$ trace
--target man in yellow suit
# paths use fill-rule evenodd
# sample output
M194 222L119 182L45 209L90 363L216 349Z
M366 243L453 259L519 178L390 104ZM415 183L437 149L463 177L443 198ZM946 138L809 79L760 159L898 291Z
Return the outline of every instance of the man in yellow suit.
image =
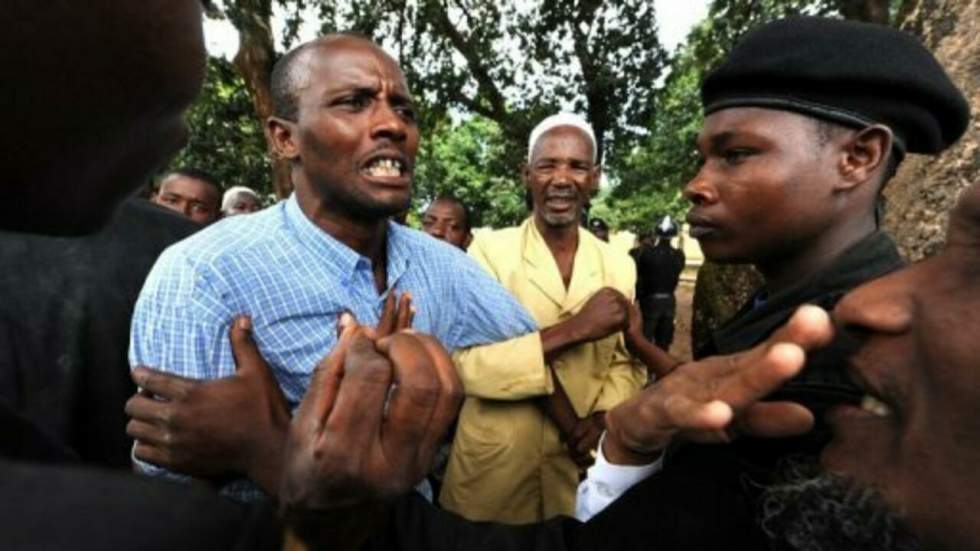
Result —
M588 464L604 426L604 412L638 391L645 383L646 369L627 355L623 339L636 279L635 263L625 254L614 250L580 227L582 209L599 183L600 169L596 163L596 143L591 126L577 115L559 114L546 118L530 134L528 163L522 175L533 202L533 215L520 226L478 234L468 252L519 300L543 330L503 342L459 351L454 358L463 382L465 397L440 500L443 506L470 519L518 523L535 522L561 514L573 515L579 468Z

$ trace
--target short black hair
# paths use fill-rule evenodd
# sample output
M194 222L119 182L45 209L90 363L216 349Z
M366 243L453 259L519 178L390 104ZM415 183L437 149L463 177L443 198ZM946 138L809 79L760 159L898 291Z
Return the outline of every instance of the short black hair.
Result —
M296 62L307 49L328 43L335 39L345 37L361 39L373 43L367 36L354 32L338 32L309 41L297 46L278 59L273 68L270 78L270 93L273 106L273 116L295 122L298 117L298 99L296 91L298 79L296 72Z
M214 189L220 200L221 188L218 180L213 174L201 169L190 167L184 167L169 171L160 179L160 183L172 176L181 176L205 182L214 188Z
M449 202L458 206L462 212L462 222L466 231L470 231L472 227L471 224L471 214L470 210L464 202L453 194L439 194L430 204L430 206L438 202Z
M295 62L313 42L307 42L294 48L282 56L274 65L270 79L270 91L273 108L273 116L290 121L296 121L298 114L296 87L296 80L294 68Z

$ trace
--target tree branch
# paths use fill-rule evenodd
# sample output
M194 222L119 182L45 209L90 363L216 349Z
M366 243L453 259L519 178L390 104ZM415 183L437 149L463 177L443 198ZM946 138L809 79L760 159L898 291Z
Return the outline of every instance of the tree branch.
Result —
M479 91L489 101L490 109L482 114L496 121L502 125L508 121L509 117L505 98L495 83L487 68L483 64L479 55L459 31L449 18L445 3L437 2L437 21L436 27L441 33L465 59L470 72L477 83Z

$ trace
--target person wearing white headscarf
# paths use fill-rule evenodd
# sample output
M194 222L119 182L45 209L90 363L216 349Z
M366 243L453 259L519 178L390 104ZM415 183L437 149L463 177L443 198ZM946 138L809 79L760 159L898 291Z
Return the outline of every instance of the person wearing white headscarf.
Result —
M261 209L261 202L257 193L250 188L243 186L235 186L228 189L224 194L222 199L221 210L224 217L255 212Z

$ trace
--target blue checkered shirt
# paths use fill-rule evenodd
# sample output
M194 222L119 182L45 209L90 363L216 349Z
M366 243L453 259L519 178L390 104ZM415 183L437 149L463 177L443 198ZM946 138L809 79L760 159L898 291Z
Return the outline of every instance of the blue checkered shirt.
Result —
M305 392L314 367L336 344L336 321L341 312L350 310L362 324L377 324L385 298L392 289L411 293L416 311L413 327L438 339L449 351L506 340L537 330L536 324L523 307L483 269L460 250L417 231L389 222L387 244L387 291L378 294L370 261L315 226L302 212L294 195L288 200L258 213L228 218L168 248L158 260L147 279L134 310L129 356L130 364L150 366L190 378L211 379L233 375L235 368L228 333L234 317L243 314L251 315L255 340L278 380L291 408L295 408ZM261 498L261 491L243 479L227 486L223 493L243 501ZM180 478L152 465L136 461L142 472Z

